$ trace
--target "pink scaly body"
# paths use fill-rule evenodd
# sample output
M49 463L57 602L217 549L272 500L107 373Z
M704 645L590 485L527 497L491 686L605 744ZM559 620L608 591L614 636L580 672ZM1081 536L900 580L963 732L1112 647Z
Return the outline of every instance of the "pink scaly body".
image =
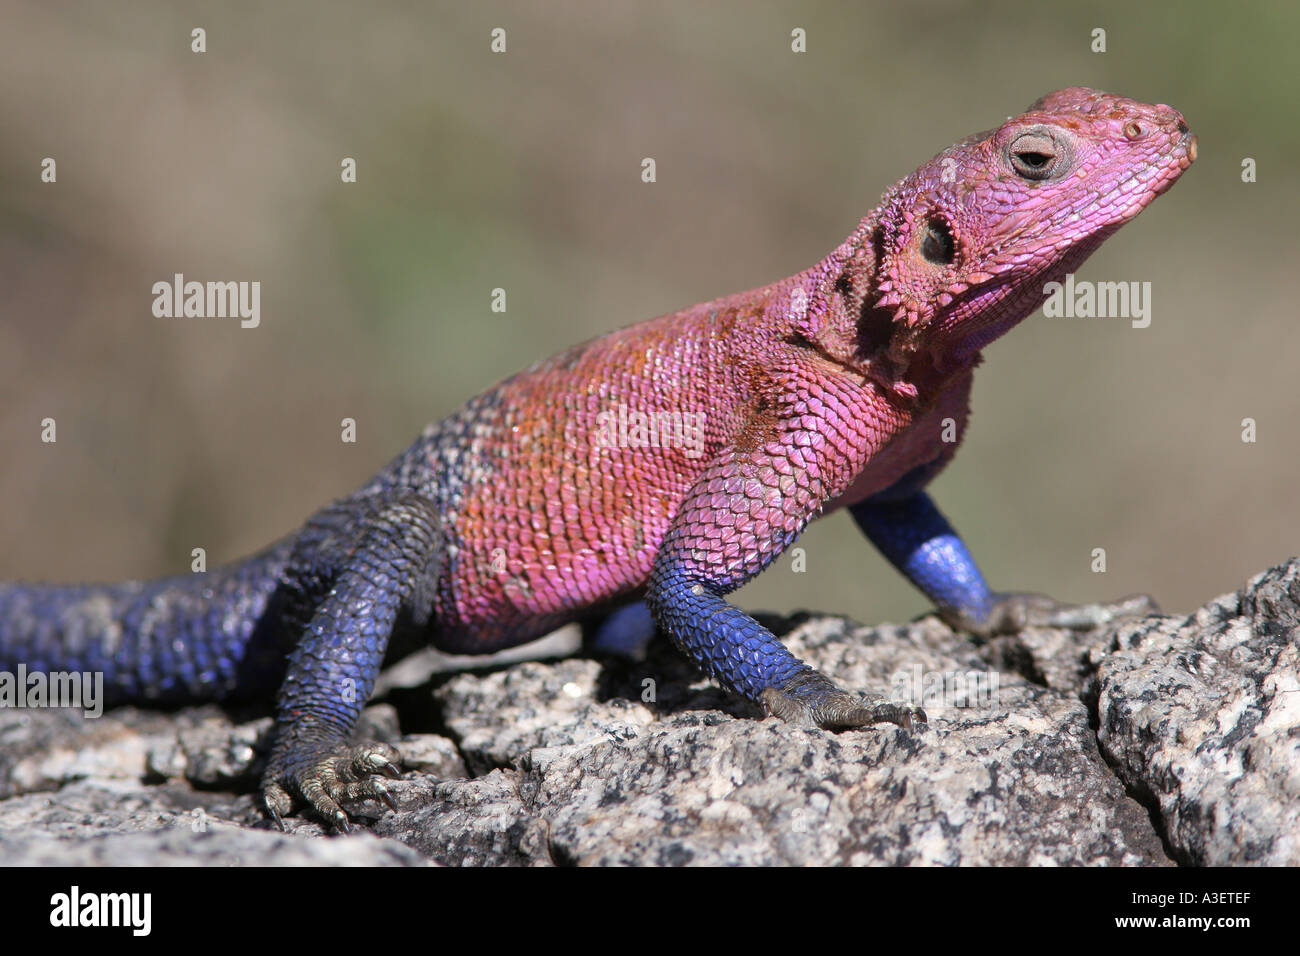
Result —
M743 471L710 487L699 507L722 510L716 534L697 545L739 578L764 554L790 540L825 501L846 489L870 457L912 421L914 400L900 400L858 374L781 338L775 317L788 312L791 293L812 283L808 276L718 300L629 328L570 350L497 386L491 411L472 413L484 436L509 436L509 466L492 469L490 447L478 453L484 479L465 488L461 507L452 512L459 557L437 609L439 646L468 650L518 643L546 631L593 605L641 594L661 543L687 494L722 453L749 452L756 459ZM698 436L671 431L665 448L639 444L635 430L618 428L623 408L651 419L696 423ZM731 520L725 502L742 504ZM753 506L780 499L779 509ZM629 432L632 442L610 445Z

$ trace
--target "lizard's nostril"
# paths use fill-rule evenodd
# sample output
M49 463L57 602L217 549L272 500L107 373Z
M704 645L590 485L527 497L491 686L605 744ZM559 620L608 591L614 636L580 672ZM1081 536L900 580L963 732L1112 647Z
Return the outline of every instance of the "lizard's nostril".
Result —
M1178 133L1182 134L1186 134L1188 131L1188 127L1186 123L1183 119L1180 119L1177 124L1177 129Z

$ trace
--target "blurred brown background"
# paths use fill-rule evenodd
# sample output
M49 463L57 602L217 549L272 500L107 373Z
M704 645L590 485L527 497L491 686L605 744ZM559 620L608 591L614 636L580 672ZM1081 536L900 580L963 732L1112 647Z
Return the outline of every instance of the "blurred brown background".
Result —
M190 548L203 545L213 566L260 547L368 477L433 420L517 369L580 339L803 269L833 248L890 184L957 138L995 125L1050 89L1085 84L1180 108L1200 138L1200 160L1180 183L1090 260L1080 278L1152 282L1153 325L1134 331L1125 320L1031 320L986 352L966 447L933 490L995 584L1081 601L1149 590L1170 610L1188 610L1296 551L1300 331L1296 325L1300 128L1294 57L1300 14L1295 4L755 4L743 3L55 4L0 3L0 578L71 580L152 576L188 570ZM805 534L809 573L793 574L787 557L737 597L751 609L818 607L874 621L912 617L927 605L860 537L846 515L832 516ZM155 319L151 286L178 271L195 280L261 280L261 328L244 331L235 320ZM339 421L358 419L358 444L339 443ZM342 157L358 159L359 183L340 183ZM507 29L508 53L489 52L491 28ZM1108 574L1090 573L1092 548L1108 550ZM40 421L57 419L58 444L39 442ZM1242 157L1258 160L1258 183L1240 182ZM1258 420L1258 444L1241 443L1242 418ZM792 28L807 29L808 53L790 53ZM58 184L40 183L40 162L57 159ZM489 311L491 288L507 289L508 312ZM189 51L194 26L207 29L207 53ZM645 156L658 162L658 183L639 181ZM1107 30L1107 53L1089 51L1095 27Z

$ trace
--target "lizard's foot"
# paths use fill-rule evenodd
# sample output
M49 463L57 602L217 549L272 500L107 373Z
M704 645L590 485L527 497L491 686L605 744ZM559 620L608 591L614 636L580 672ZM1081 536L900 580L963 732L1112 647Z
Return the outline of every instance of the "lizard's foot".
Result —
M813 726L831 730L857 728L879 723L893 723L910 730L915 723L927 723L925 711L910 704L890 701L877 695L853 695L841 689L820 673L809 669L779 687L769 687L762 691L759 699L767 713L800 726Z
M1160 611L1153 598L1144 594L1131 595L1113 602L1077 605L1062 603L1042 594L1024 593L999 594L985 619L979 620L957 611L944 612L942 616L954 628L984 639L1000 634L1014 633L1029 627L1046 627L1076 630L1090 630L1100 628L1120 619L1143 617Z
M272 769L279 763L288 764L277 772L269 768L263 783L265 806L276 824L283 830L282 817L290 814L296 805L305 804L343 833L349 832L349 817L340 804L372 799L379 801L395 811L398 807L378 774L394 779L400 775L395 763L400 759L396 749L386 744L375 744L322 750L303 755L293 754L292 762L272 760Z

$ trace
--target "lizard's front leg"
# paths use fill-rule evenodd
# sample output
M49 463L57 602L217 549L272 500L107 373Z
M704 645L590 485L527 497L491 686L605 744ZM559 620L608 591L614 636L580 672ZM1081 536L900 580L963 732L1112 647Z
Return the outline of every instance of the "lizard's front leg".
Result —
M835 730L888 721L907 727L927 719L922 709L874 695L858 696L841 689L829 679L793 656L771 632L722 597L761 571L791 543L820 505L816 484L805 472L795 476L780 447L751 454L731 453L705 471L684 502L659 550L646 593L646 602L660 628L670 636L678 648L723 685L762 705L766 712L792 722Z
M854 520L885 557L934 602L941 616L953 627L982 639L1035 626L1083 630L1101 627L1121 617L1141 616L1159 611L1154 601L1146 595L1133 595L1107 604L1069 605L1040 594L991 592L965 544L922 490L899 495L889 490L850 507Z
M321 514L306 526L287 574L298 596L301 635L290 657L277 708L276 735L262 785L267 809L277 823L299 803L305 803L340 830L348 830L348 817L341 803L373 798L394 806L379 775L396 777L397 751L384 744L349 746L348 738L374 686L399 612L406 607L417 624L427 621L440 562L438 522L430 502L413 494L341 502Z

